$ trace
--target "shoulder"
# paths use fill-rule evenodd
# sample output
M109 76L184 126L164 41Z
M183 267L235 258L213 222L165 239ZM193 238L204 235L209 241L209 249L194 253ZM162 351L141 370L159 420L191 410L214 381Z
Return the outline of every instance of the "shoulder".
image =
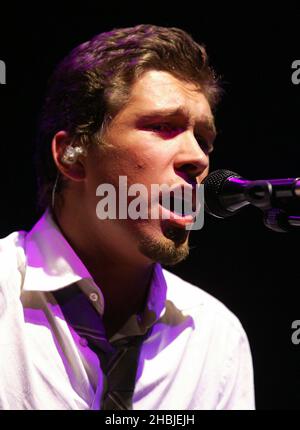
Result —
M22 231L14 232L4 238L0 238L0 291L2 294L6 292L13 287L19 292L21 287L22 279L24 272L25 263L24 240L26 233L27 232Z
M182 336L181 345L185 345L183 350L189 352L184 356L191 356L190 365L185 366L191 368L198 387L202 387L195 397L198 409L255 409L252 355L247 335L240 321L226 306L213 296L196 286L163 269L164 276L167 284L167 305L174 315L179 314L182 318L176 317L171 320L173 327L181 321L189 321L183 326L186 333L186 344L184 344L184 336Z
M196 323L209 323L210 327L218 332L222 331L233 332L239 337L247 337L241 323L235 314L230 310L219 300L199 287L188 282L176 275L164 269L163 272L167 285L167 300L171 301L182 313L192 316Z
M10 234L4 238L0 238L0 263L3 269L6 263L8 267L17 266L19 265L24 255L24 241L26 233L25 231L18 231Z

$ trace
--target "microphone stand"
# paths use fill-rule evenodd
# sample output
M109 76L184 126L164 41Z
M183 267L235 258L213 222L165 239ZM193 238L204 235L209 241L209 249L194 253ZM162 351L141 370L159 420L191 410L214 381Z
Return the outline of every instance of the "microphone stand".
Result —
M276 232L293 232L297 231L300 232L300 216L293 215L289 215L288 213L281 209L277 208L273 208L264 212L264 222L265 226L272 230Z
M276 188L276 180L261 180L251 182L247 187L247 199L249 203L261 209L263 213L263 218L265 226L276 232L300 232L300 178L294 179L279 180L282 186L282 181L287 182L279 189Z

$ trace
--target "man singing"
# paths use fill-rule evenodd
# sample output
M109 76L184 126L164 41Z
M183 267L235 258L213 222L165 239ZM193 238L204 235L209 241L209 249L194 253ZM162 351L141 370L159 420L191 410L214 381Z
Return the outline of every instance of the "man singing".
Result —
M188 256L190 228L195 219L189 214L176 215L174 204L167 209L158 198L144 217L116 216L99 217L99 186L104 184L120 194L120 177L126 178L127 187L142 184L149 193L153 184L165 184L172 189L195 189L208 174L209 159L216 133L213 112L221 92L204 49L181 29L141 25L132 28L118 29L98 35L74 49L57 67L50 81L40 121L36 156L39 188L39 201L45 212L30 232L15 232L0 241L0 409L144 409L149 410L254 409L252 359L246 335L239 321L225 306L205 292L163 269L161 265L174 265ZM126 201L116 200L117 209L128 207L134 198L128 194ZM149 216L155 208L159 217Z

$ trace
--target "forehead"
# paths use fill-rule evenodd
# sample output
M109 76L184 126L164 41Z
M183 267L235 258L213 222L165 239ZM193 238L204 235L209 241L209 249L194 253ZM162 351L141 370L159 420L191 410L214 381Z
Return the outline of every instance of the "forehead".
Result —
M151 70L143 74L133 85L131 89L129 102L126 106L127 113L147 115L147 113L169 111L178 111L185 112L191 118L195 120L205 118L210 122L213 122L213 117L210 106L205 96L195 84L183 81L178 79L169 73L162 71Z

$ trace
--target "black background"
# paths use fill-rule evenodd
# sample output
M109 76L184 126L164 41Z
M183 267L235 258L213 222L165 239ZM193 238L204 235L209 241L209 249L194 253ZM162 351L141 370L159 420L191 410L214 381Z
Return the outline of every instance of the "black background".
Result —
M263 13L259 8L248 10L246 6L231 11L218 9L217 5L209 11L201 10L201 4L160 5L153 3L119 7L115 4L110 6L95 2L83 2L77 6L49 3L38 6L16 6L8 12L0 8L0 60L5 61L7 69L7 85L0 85L0 147L1 165L0 174L1 212L0 237L18 229L29 229L37 219L35 178L33 169L34 137L37 118L40 109L47 80L56 63L72 48L102 31L144 23L179 27L189 32L198 41L206 45L212 64L223 78L225 94L216 114L218 134L215 151L211 159L211 169L228 168L249 179L300 177L300 156L299 143L300 85L294 85L291 80L293 60L300 60L300 12L293 7ZM299 273L300 261L298 253L299 234L275 233L264 227L261 214L256 208L245 208L240 214L222 221L206 217L204 229L193 233L191 257L171 270L200 286L221 300L239 317L249 337L254 363L257 409L300 409L300 345L293 345L291 323L300 318L300 290Z

